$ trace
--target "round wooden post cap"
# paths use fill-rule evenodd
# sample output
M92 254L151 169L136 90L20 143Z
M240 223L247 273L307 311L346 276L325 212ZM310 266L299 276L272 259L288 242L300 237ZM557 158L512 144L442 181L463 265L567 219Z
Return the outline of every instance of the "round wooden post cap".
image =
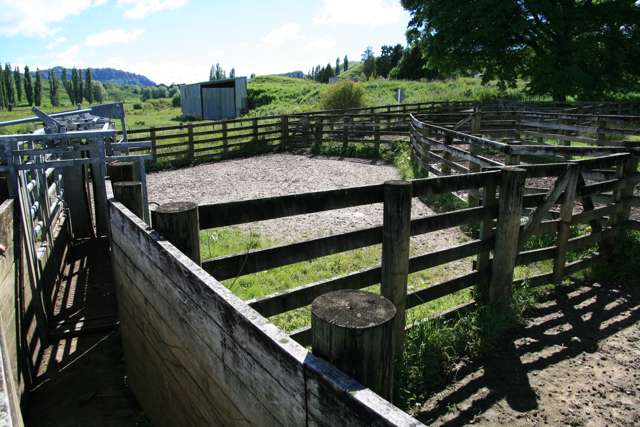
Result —
M176 213L188 211L193 210L198 208L197 203L191 202L171 202L160 205L156 210L156 212L161 213Z
M313 316L335 326L352 329L361 329L374 327L386 323L395 317L396 309L394 305L386 298L382 296L367 292L355 290L339 290L324 294L318 297L313 301L311 309Z

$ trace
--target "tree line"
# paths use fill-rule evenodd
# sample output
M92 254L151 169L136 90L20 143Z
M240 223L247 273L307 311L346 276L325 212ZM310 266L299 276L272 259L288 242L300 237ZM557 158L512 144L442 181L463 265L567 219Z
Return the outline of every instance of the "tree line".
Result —
M632 0L584 1L547 1L531 0L509 1L481 0L474 1L426 0L401 0L402 6L412 14L407 33L408 42L417 48L422 66L436 68L447 75L481 75L484 82L495 80L502 88L515 87L520 79L524 83L529 94L550 96L561 102L570 96L592 100L637 91L640 84L640 2Z
M33 74L27 65L21 73L19 67L12 68L10 64L6 63L4 69L0 66L0 110L6 109L10 111L16 106L23 104L39 107L43 104L43 87L41 70L37 69ZM62 68L59 78L55 69L50 69L46 73L49 88L48 93L51 106L56 107L61 105L61 90L65 91L71 104L81 104L85 99L90 105L94 102L100 103L104 101L105 95L105 89L101 83L93 80L91 69L81 70L75 68L71 69L70 78L67 74L67 69Z

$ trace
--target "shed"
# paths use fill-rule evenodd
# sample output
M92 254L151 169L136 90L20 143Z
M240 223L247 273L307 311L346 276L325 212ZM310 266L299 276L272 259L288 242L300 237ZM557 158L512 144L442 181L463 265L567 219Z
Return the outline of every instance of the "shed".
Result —
M247 77L238 77L234 78L181 85L180 88L182 113L187 116L193 117L197 119L211 120L230 119L237 117L247 111Z

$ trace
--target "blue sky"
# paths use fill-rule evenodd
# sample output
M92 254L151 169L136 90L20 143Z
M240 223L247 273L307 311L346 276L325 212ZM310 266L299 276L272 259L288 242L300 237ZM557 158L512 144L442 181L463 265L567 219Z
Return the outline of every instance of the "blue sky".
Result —
M48 68L55 65L85 67L112 67L143 74L159 83L180 83L207 80L210 65L219 61L225 70L235 66L238 75L265 74L298 70L307 71L315 64L334 63L337 56L358 59L366 46L372 46L377 52L382 44L405 43L405 32L410 15L400 7L400 0L237 0L233 1L203 0L0 0L0 61L22 66Z

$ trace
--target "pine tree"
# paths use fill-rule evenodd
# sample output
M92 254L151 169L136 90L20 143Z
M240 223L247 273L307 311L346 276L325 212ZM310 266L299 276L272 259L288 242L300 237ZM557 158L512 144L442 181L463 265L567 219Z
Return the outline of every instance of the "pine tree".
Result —
M30 71L28 66L25 66L24 71L24 82L25 94L28 105L31 106L33 105L34 96L31 75Z
M345 55L343 62L343 71L347 71L349 68L349 61L347 55Z
M18 103L22 102L23 94L23 90L22 77L20 72L19 67L16 67L14 71L14 79L16 91L16 96Z
M335 73L335 74L337 77L340 73L340 58L336 58Z
M35 76L34 97L34 103L36 107L40 107L42 104L42 85L40 73L39 69L37 69L36 72Z
M49 77L50 97L51 105L55 107L60 105L59 98L59 83L52 68L49 72Z
M91 70L89 67L86 71L85 76L86 81L85 84L85 98L90 105L93 101L93 92L92 75Z
M229 74L229 78L235 78L235 77L236 71L235 73L235 68L232 68Z

